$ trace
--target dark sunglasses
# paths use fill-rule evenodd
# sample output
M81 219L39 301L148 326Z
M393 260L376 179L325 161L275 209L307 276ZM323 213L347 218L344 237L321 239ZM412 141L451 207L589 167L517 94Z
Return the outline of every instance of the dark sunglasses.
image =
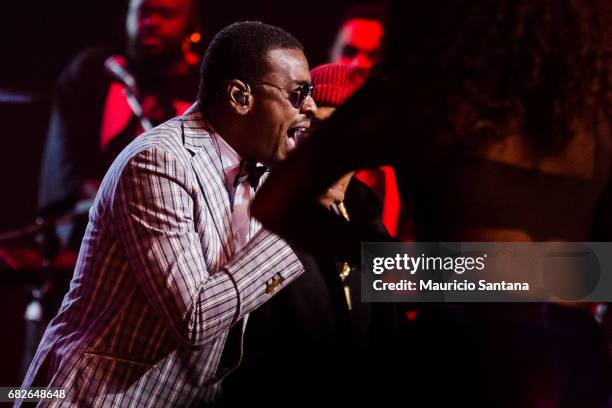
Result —
M288 99L294 108L298 109L302 109L305 102L308 96L312 96L315 88L315 86L310 84L301 84L298 88L290 90L265 81L251 81L255 85L265 85L273 87L279 90L287 93Z

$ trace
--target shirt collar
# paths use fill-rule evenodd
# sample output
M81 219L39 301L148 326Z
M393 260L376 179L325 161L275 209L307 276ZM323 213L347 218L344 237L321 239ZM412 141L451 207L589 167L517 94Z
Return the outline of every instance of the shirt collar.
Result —
M233 185L233 181L238 174L240 167L241 157L222 137L213 130L210 134L218 150L222 167L222 171L224 175L224 183L228 192L233 192L234 188Z

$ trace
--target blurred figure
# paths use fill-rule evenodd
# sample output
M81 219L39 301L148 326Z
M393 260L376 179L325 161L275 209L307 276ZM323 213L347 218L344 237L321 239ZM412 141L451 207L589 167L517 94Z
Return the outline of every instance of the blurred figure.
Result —
M385 6L374 4L363 4L351 8L345 16L336 37L330 53L331 62L345 64L350 66L367 70L371 69L375 64L379 63L381 54L381 43L384 31L383 25Z
M45 235L43 252L52 253L50 261L55 269L72 272L85 230L88 212L105 172L120 151L147 127L156 125L184 112L196 96L199 79L199 59L193 49L199 39L199 14L196 0L130 0L125 22L125 46L121 50L108 45L87 49L76 56L57 81L42 162L39 184L39 214L50 221L49 235ZM44 313L39 323L43 327L56 312L68 286L70 275L57 272L52 283L48 278L42 285ZM26 350L25 365L29 364L29 356L35 350ZM56 242L59 236L60 248L46 248ZM35 346L39 339L29 341Z
M253 203L252 213L268 227L301 247L324 254L340 253L360 259L360 241L377 241L381 237L366 226L342 222L311 204L315 198L340 176L359 167L392 164L397 172L402 198L409 198L414 214L416 240L424 242L471 241L610 241L612 237L612 183L610 167L612 160L610 81L610 51L605 36L602 10L598 2L583 0L560 2L553 0L475 0L464 2L441 0L394 1L390 9L380 70L272 174ZM554 304L425 304L413 324L398 323L396 341L379 350L380 373L395 373L379 378L376 396L391 395L410 386L400 397L429 406L518 407L607 407L610 396L610 355L601 329L588 311Z
M351 7L344 17L330 53L330 62L344 64L367 72L380 61L384 29L385 5L373 3L366 3ZM382 166L377 168L357 171L355 177L374 191L381 202L383 210L382 219L385 226L391 235L395 237L400 233L399 238L403 240L413 240L410 216L400 201L394 169L389 166Z
M297 252L306 271L275 297L250 315L243 363L229 379L225 388L231 406L240 406L256 400L269 406L284 406L289 398L299 394L301 404L317 404L324 394L327 402L347 402L357 395L352 389L356 382L354 374L362 371L367 364L369 348L385 319L379 306L361 302L360 277L359 270L344 262L337 262L331 257L314 257L302 252ZM312 126L318 126L325 120L364 83L368 71L342 64L325 64L311 70L312 83L315 87L313 97L317 105ZM345 215L371 224L385 235L386 231L381 221L382 209L374 193L349 173L334 185L344 196L342 204ZM267 394L262 394L257 391L265 388L274 383L276 400L270 401ZM340 202L329 201L328 205L338 212Z
M72 212L85 213L96 193L103 175L116 156L132 139L143 131L143 123L155 125L184 112L196 95L198 80L199 59L192 49L200 38L198 18L199 14L196 0L130 0L125 23L126 41L124 50L107 47L98 47L86 50L77 56L60 76L57 82L42 166L39 191L39 206L42 216L55 217ZM78 249L86 221L78 220L76 230L59 231L72 249ZM142 110L140 117L135 112L130 93L134 96L138 108Z
M369 69L366 68L356 67L343 63L333 63L321 65L311 70L312 81L315 86L314 98L318 108L315 116L317 124L329 118L341 104L345 102L356 90L364 84L369 74Z

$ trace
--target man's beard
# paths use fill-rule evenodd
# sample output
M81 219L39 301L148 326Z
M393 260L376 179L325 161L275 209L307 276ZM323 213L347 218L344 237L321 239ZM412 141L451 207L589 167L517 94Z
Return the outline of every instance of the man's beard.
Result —
M138 44L138 40L127 40L127 55L130 61L131 61L138 66L146 66L146 69L159 69L181 60L183 57L183 53L180 44L166 45L162 51L155 53L148 52L145 48Z

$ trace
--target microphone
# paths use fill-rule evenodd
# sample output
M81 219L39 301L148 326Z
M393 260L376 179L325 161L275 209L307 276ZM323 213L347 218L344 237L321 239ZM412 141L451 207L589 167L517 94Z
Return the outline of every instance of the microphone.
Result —
M110 74L113 78L122 84L125 88L125 95L128 103L134 114L139 120L143 129L146 131L153 128L153 124L149 119L145 117L142 107L138 99L138 92L136 82L134 78L127 68L127 62L124 57L117 55L112 55L105 60L104 65L106 72Z
M349 285L346 281L352 270L352 269L348 262L344 261L342 265L342 269L339 274L340 280L342 284L345 297L346 304L348 311L352 311L352 303L351 290ZM351 221L346 208L343 201L337 203L333 203L330 208L336 215L340 216L347 221Z
M127 62L125 58L121 56L117 55L112 55L106 59L104 65L106 70L113 78L121 83L129 90L135 94L137 89L136 82L134 78L131 74L126 68Z

